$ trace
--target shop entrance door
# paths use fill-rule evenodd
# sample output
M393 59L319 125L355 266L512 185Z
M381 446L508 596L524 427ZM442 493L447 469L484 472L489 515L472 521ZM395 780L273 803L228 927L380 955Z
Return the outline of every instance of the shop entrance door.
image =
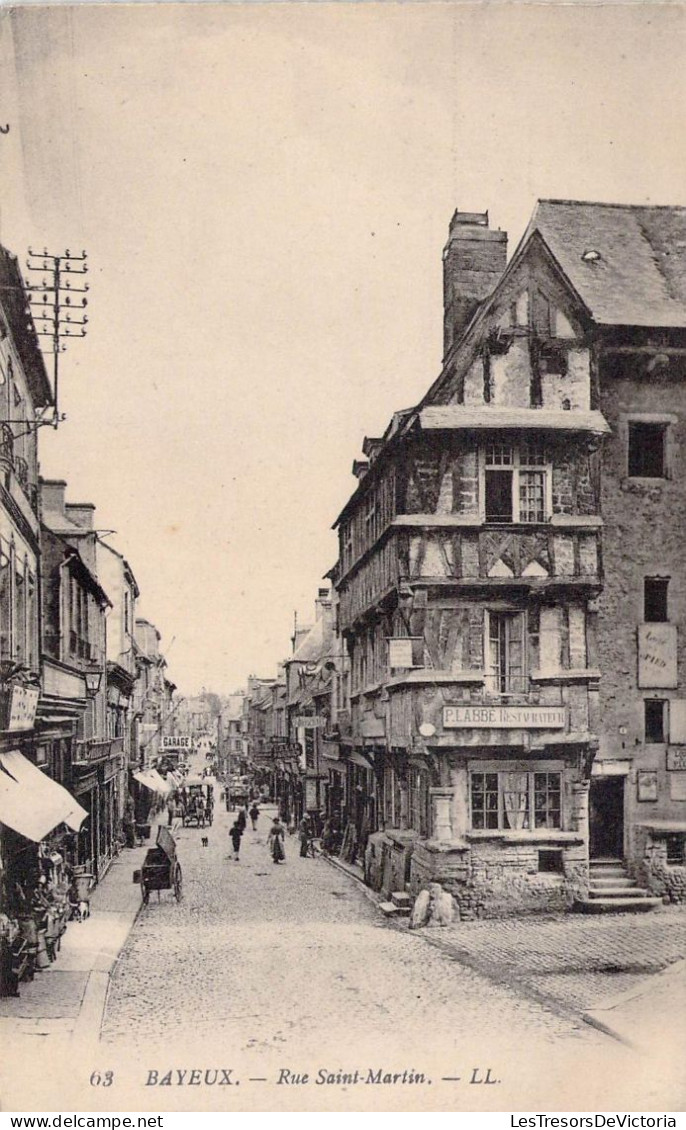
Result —
M621 776L591 778L589 806L590 836L590 859L622 859L624 854L624 792L625 778Z

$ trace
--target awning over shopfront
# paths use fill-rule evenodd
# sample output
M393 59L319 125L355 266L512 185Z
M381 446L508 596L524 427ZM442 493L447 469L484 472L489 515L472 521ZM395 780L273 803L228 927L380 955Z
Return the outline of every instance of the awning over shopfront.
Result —
M47 776L18 751L11 751L0 755L0 821L33 842L39 842L61 823L65 823L75 831L79 830L88 813L65 788Z
M150 790L159 794L165 796L172 792L175 786L170 782L165 781L157 771L153 769L136 772L133 775L134 779Z

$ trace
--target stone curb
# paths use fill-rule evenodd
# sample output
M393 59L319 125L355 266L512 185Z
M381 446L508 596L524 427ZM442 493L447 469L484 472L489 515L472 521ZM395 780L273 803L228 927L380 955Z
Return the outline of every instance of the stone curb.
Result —
M319 849L315 857L325 860L329 865L345 874L357 884L368 900L378 907L383 898L365 884L363 879L353 871L342 861L334 857L327 854Z
M132 929L140 914L144 904L141 897L134 909L122 913L120 918L129 920L123 939L112 954L99 954L87 977L86 985L72 1034L72 1040L92 1044L99 1041L106 1010L112 975L127 943Z
M614 997L605 998L588 1012L609 1011L643 995L646 990L646 983L649 979L660 978L665 974L683 974L686 969L686 959L679 959L653 972L647 972L643 974L641 983Z

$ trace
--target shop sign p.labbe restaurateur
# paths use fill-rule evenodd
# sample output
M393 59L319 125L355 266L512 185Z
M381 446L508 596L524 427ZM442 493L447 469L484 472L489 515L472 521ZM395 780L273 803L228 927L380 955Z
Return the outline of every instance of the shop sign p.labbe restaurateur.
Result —
M445 729L456 728L517 728L560 729L566 726L566 707L527 706L521 705L465 705L463 706L444 706L443 711L443 725Z

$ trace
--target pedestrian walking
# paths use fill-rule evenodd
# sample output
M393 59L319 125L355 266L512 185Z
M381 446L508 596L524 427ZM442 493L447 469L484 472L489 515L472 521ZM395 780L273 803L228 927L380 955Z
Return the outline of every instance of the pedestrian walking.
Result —
M310 843L312 838L312 826L309 816L305 815L299 823L300 855L302 857L307 857Z
M259 809L254 801L249 811L252 824L252 830L256 832L257 826L257 822L259 815Z
M245 806L241 806L238 811L236 822L238 825L242 834L246 827L247 822Z
M241 840L243 832L243 828L240 827L238 819L235 820L230 830L230 835L233 847L233 855L234 861L239 862L239 855Z
M273 862L277 864L285 860L284 839L284 828L280 821L278 815L274 819L268 838L268 846L272 856Z

